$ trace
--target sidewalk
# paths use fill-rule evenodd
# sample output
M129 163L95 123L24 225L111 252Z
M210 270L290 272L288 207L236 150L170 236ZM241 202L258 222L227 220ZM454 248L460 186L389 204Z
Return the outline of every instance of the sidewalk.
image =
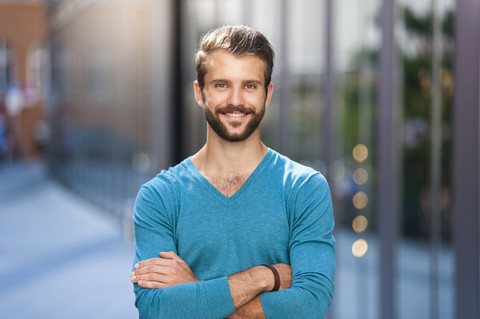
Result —
M139 318L134 305L134 294L129 278L133 256L133 247L122 235L122 228L120 222L67 190L57 183L47 178L47 172L42 163L26 163L3 164L0 169L0 318L82 318Z

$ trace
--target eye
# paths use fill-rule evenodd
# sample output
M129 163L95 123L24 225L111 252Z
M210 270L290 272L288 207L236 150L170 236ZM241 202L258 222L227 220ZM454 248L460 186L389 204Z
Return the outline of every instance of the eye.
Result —
M255 84L247 84L245 87L246 89L253 90L257 88L257 85Z
M227 87L228 86L224 83L217 83L216 82L215 87L218 88L222 89Z

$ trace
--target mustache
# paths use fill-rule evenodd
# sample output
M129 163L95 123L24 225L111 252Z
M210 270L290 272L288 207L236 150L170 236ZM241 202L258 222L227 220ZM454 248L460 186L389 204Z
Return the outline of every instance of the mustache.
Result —
M214 112L217 114L223 114L228 113L239 112L245 114L251 114L255 113L254 109L243 106L239 106L227 105L227 106L219 108Z

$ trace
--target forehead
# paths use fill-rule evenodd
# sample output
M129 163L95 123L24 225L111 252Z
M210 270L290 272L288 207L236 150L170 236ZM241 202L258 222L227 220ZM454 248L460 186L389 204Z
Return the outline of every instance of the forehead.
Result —
M265 78L266 63L260 58L254 55L244 54L240 55L221 50L217 50L208 55L205 62L206 77L210 78L222 78L236 80L234 79L247 80L255 80L264 82Z

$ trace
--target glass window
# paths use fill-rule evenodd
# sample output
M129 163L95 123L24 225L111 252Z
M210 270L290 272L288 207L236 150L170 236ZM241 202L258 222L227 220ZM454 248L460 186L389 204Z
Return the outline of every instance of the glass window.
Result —
M337 243L338 264L336 280L336 293L334 301L334 314L339 318L377 318L379 309L378 270L379 253L375 209L375 145L376 141L375 130L375 119L377 107L377 58L379 50L379 40L380 32L376 23L380 8L381 2L376 0L364 1L346 1L335 1L334 12L334 64L336 91L334 108L336 116L335 124L337 136L335 143L337 152L336 159L331 168L334 187L334 196L337 213Z
M400 239L397 259L398 318L407 318L418 317L453 318L453 257L451 247L451 208L452 138L450 133L452 129L453 57L453 2L444 0L430 1L399 1L398 49L399 101L402 112L402 151L401 210Z

